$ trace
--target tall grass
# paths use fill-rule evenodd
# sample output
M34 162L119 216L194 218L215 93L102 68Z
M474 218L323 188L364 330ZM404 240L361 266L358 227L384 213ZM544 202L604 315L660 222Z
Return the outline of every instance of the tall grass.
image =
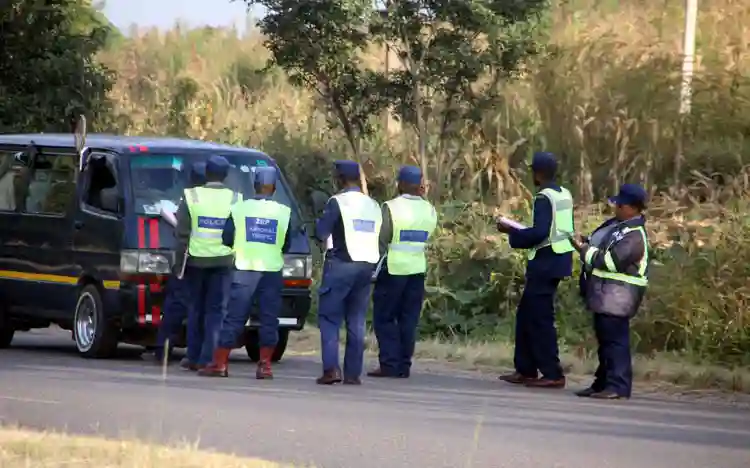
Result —
M580 203L577 222L582 230L590 230L607 215L597 202L625 181L643 182L655 195L649 214L649 228L656 261L647 302L634 324L637 349L642 352L669 351L720 362L747 365L750 354L750 322L747 307L750 296L750 224L747 219L750 148L750 3L742 0L715 0L701 4L693 114L684 120L678 116L683 2L679 0L573 0L555 5L550 43L543 54L529 61L523 79L502 84L503 101L485 116L482 132L466 133L444 145L430 144L435 201L441 205L442 224L431 250L431 269L422 329L424 334L504 338L511 334L514 308L522 287L524 260L486 221L497 208L527 215L529 199L522 162L536 149L554 150L562 159L565 183L574 188ZM329 116L313 96L290 85L281 71L262 72L268 54L256 32L239 39L234 32L214 29L192 30L176 27L169 32L141 31L100 58L119 73L112 95L116 110L111 120L100 124L119 132L181 135L258 147L275 156L291 178L302 202L313 189L330 189L329 162L349 152L343 133L327 128ZM392 178L398 165L414 161L416 138L410 130L388 120L388 127L364 143L369 191L380 201L393 195ZM564 283L559 302L560 328L564 346L590 353L589 317L581 308L575 280ZM383 52L373 48L366 61L371 67L383 67Z

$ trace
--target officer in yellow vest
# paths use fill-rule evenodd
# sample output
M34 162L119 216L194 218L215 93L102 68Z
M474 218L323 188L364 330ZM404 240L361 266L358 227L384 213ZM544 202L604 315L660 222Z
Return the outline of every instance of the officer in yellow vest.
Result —
M187 357L181 364L184 368L195 371L204 367L211 361L218 337L221 321L225 314L231 281L231 273L234 261L233 250L222 243L222 232L231 208L241 196L223 184L231 165L223 156L210 156L206 164L206 184L201 187L186 189L177 213L176 237L178 246L175 272L179 278L183 276L190 294L193 307L189 309L187 332Z
M368 373L369 377L409 377L415 345L417 328L422 307L427 263L425 251L429 239L437 227L437 215L434 207L420 196L422 179L421 169L413 166L403 166L398 173L398 197L385 203L382 210L383 222L380 234L380 251L386 255L385 260L377 279L373 295L373 324L379 347L379 368Z
M378 238L382 220L381 209L377 202L363 193L360 184L360 167L355 161L337 161L335 165L337 184L343 189L327 201L322 215L316 224L316 238L328 245L319 293L318 314L322 353L323 375L316 380L318 384L329 385L341 382L342 378L339 363L339 332L342 322L346 322L346 348L343 372L343 384L359 385L363 368L364 352L365 322L372 285L372 275L380 256Z
M523 229L518 229L499 222L497 227L500 232L508 233L510 246L517 249L526 249L528 253L525 288L517 310L515 334L514 372L499 378L510 383L545 388L564 388L566 381L560 364L555 321L554 303L557 289L561 280L572 275L572 255L574 250L570 237L574 231L573 214L573 200L570 192L555 182L557 167L556 158L550 152L534 153L531 166L535 185L539 190L535 198L533 208L533 226Z
M595 334L599 345L598 354L599 362L594 381L590 387L577 392L578 396L599 399L611 399L630 398L632 391L632 365L629 335L629 322L636 314L645 294L648 283L649 253L645 222L642 212L646 208L647 193L640 185L623 183L617 195L609 199L615 206L615 217L605 222L594 231L589 239L574 239L574 246L580 253L584 265L581 276L581 288L587 308L593 313Z
M260 329L259 327L260 358L256 372L256 379L273 379L271 361L278 339L278 315L282 306L283 270L284 262L283 251L288 248L288 234L290 230L291 211L289 207L272 199L278 174L274 167L256 167L255 172L255 186L256 194L253 198L234 205L223 231L223 244L234 249L236 270L233 275L228 311L222 323L217 347L211 365L200 371L199 375L213 377L227 377L229 353L236 346L250 316L253 297L258 296Z

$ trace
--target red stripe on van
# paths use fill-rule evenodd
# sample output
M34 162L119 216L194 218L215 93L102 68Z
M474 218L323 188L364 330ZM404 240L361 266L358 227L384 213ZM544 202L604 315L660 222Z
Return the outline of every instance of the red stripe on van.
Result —
M151 249L157 249L160 247L159 230L159 224L157 219L151 218L149 221L149 244ZM152 305L151 307L152 323L155 325L159 325L161 321L161 307ZM158 283L151 283L150 289L150 293L156 293L162 289Z
M138 323L142 325L146 324L146 290L145 283L137 284L137 299ZM145 218L139 216L138 221L138 231L137 229L138 245L139 249L145 248L146 242L145 235Z

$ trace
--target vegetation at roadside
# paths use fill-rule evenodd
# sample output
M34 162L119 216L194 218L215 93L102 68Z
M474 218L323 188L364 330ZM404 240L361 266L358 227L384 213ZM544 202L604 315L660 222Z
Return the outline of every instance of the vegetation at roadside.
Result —
M499 210L527 217L530 197L524 163L535 149L547 149L561 156L564 183L573 188L578 203L578 229L588 232L607 215L599 201L625 181L643 182L654 194L648 217L655 263L647 301L634 323L634 345L643 356L666 353L730 367L747 367L750 354L750 223L747 218L750 151L750 8L744 0L717 0L701 5L692 114L685 119L678 116L683 8L682 0L590 0L552 1L547 10L538 10L544 2L503 2L520 6L518 12L487 11L480 0L467 1L460 12L449 9L450 2L392 1L390 10L367 23L368 1L339 0L319 2L331 8L266 21L263 26L279 35L263 37L255 30L240 38L234 31L213 28L131 31L131 37L112 40L97 54L97 65L113 72L106 111L89 120L96 129L133 134L170 134L259 147L276 157L291 178L300 201L306 204L313 189L331 192L330 161L342 157L358 158L364 165L369 192L381 202L394 194L393 177L400 163L420 164L428 171L430 198L441 208L441 226L430 252L431 265L421 331L425 338L507 341L512 335L514 310L522 288L524 257L496 233L488 217ZM595 351L589 316L581 307L575 280L563 284L558 305L563 352L584 357ZM431 17L416 18L406 7L429 3ZM271 12L289 1L261 1Z
M282 468L291 466L258 459L243 458L198 450L198 446L185 444L181 447L159 446L131 440L109 440L101 438L72 436L63 434L0 427L0 465L4 468L51 468L65 466L73 466L83 468L98 468L102 467L121 468L160 468L169 467L192 468Z

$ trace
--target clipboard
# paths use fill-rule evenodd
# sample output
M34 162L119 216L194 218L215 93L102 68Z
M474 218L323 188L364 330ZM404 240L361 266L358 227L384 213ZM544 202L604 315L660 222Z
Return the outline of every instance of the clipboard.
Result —
M509 218L502 216L496 218L496 222L517 230L525 229L528 227L523 224Z

